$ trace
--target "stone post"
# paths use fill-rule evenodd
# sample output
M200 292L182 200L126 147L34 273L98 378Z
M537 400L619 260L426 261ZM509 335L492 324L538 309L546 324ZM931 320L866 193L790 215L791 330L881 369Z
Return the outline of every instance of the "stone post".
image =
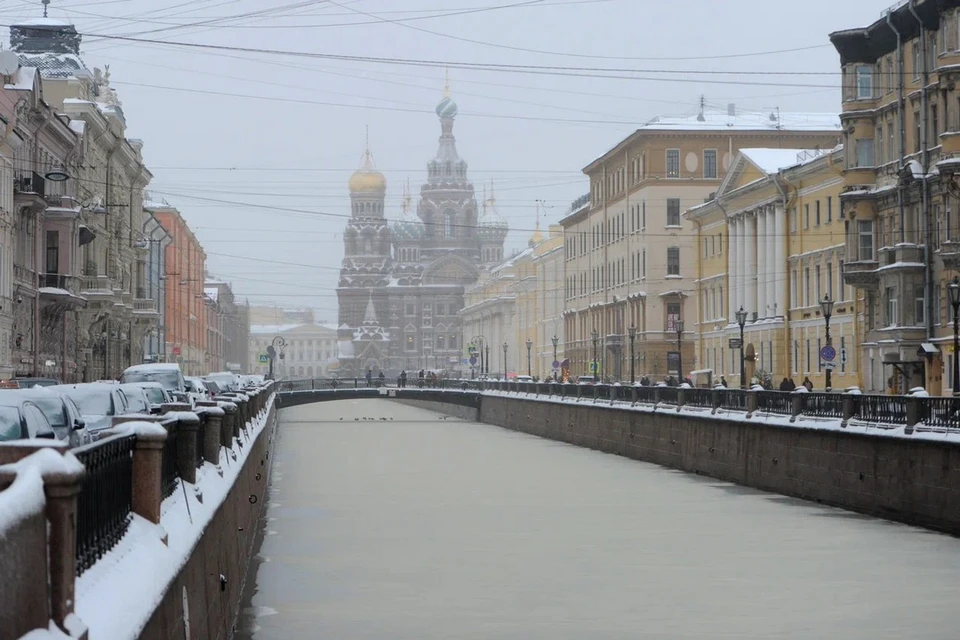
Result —
M161 483L163 450L167 435L167 430L157 424L155 429L142 429L138 430L134 448L132 464L132 511L155 525L160 523L160 507L162 499L162 490Z
M638 401L638 389L636 385L634 384L635 385L631 385L631 402L634 406Z
M219 407L217 402L211 401L201 401L196 404L205 415L206 419L206 427L204 433L204 440L202 444L204 460L215 465L219 464L219 453L221 442L223 427L223 420L225 416L225 411Z
M906 419L905 434L913 434L915 425L921 421L920 402L920 398L913 396L905 396L906 412Z
M198 455L198 435L200 419L196 414L185 412L179 414L176 425L170 427L177 429L178 433L176 444L176 456L179 475L182 481L192 484L196 484L196 462Z
M746 391L746 398L747 418L751 418L758 409L759 405L759 397L758 392L750 390Z
M49 526L49 571L51 618L63 630L66 618L74 612L75 592L78 500L86 471L75 457L69 454L63 460L65 464L61 468L51 473L44 473L44 487L46 499L46 507L45 511Z
M682 388L678 388L677 393L677 411L679 412L685 404L686 398L686 389Z
M190 411L192 407L186 403L163 403L161 406L161 415L164 415L172 411Z
M856 414L856 401L857 399L855 394L846 394L843 399L841 428L846 428L849 422Z
M711 413L715 415L720 408L721 408L722 404L724 389L718 388L714 388L711 393L712 397L712 409Z
M801 415L805 406L805 399L806 394L802 393L793 393L791 396L791 415L790 422L795 422L797 418Z
M228 449L232 447L233 438L238 435L237 420L237 409L235 404L229 403L222 407L224 411L224 416L221 422L221 435L220 444Z

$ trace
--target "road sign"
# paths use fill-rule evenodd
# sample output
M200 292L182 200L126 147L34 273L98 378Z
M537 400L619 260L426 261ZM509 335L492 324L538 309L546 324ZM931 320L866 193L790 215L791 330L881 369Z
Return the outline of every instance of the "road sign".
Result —
M590 369L591 373L596 374L598 371L598 362L594 361L590 363Z
M847 360L847 352L846 348L841 348L840 354L841 356L841 363L846 364Z
M472 365L476 365L478 360L477 359L476 357L472 356L469 359L469 364Z
M552 367L553 369L557 369L560 368L560 363L558 360L554 360L552 363Z
M822 367L828 370L832 370L836 369L836 363L831 361L825 361L821 363Z
M268 356L265 354L259 354L259 363L262 364L267 364L269 360Z
M730 338L728 342L729 349L737 349L742 347L742 342L740 338Z
M832 345L826 345L821 348L820 353L821 359L825 361L833 361L836 356L836 351Z

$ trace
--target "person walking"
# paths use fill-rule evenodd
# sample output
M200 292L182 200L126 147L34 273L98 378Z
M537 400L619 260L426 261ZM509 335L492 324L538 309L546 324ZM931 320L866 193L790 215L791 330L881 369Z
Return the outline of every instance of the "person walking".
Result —
M802 382L803 386L807 388L808 392L813 390L813 384L809 377L805 377L804 381Z
M369 388L372 384L372 369L368 368L368 369L365 375L366 383Z
M400 385L401 389L406 387L407 373L405 370L402 370L400 374Z

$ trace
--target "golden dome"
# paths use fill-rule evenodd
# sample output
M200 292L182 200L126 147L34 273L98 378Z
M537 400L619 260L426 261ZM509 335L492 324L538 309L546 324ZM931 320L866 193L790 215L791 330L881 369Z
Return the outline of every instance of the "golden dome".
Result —
M386 180L383 174L376 170L373 161L372 155L368 146L364 153L364 157L360 168L352 174L348 182L349 190L353 193L382 192L386 190Z

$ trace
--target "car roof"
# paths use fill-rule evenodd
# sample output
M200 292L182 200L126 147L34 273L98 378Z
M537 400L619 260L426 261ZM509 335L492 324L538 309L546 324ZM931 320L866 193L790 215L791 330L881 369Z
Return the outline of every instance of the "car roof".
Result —
M121 387L134 387L132 386L143 388L158 388L162 390L165 389L161 383L153 381L145 381L143 382L135 382L125 383L121 384Z
M162 371L180 371L180 367L179 364L173 363L147 363L129 367L124 370L124 373L131 372Z

